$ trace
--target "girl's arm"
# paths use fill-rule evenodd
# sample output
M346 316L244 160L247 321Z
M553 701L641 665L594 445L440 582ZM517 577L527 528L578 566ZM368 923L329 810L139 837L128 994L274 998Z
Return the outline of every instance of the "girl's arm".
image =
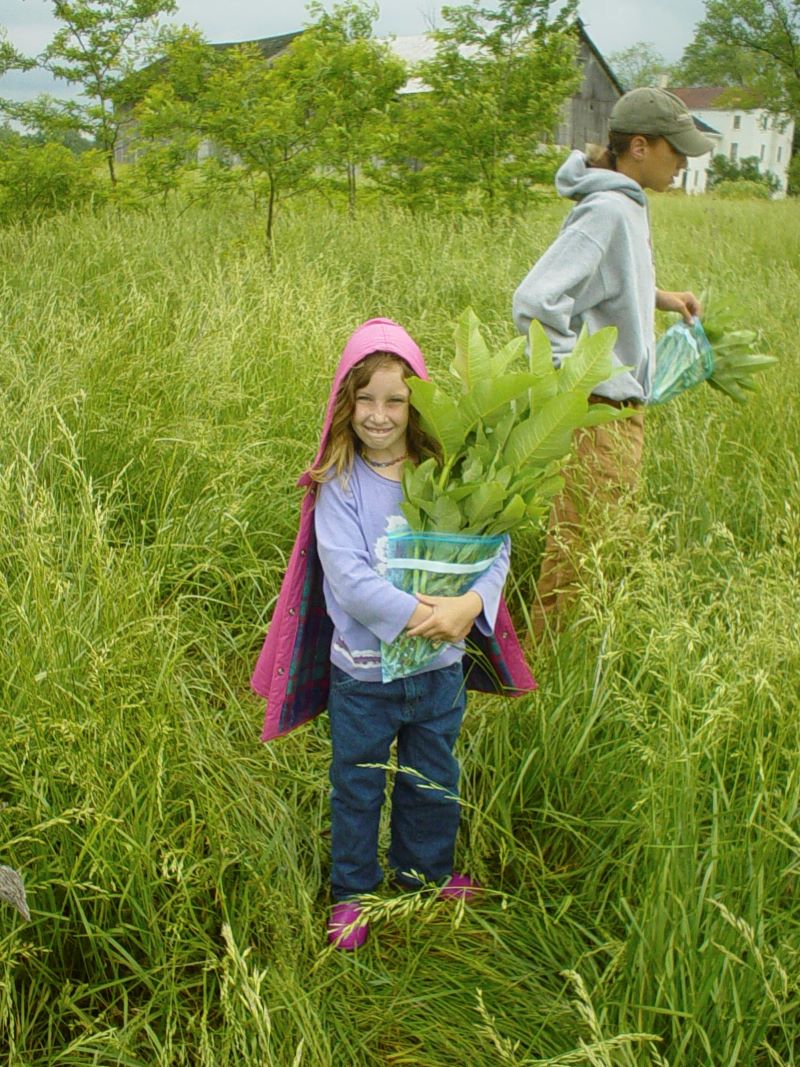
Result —
M390 643L400 634L420 605L414 596L396 588L387 580L375 572L352 495L343 493L337 479L320 485L315 507L315 529L319 558L330 590L340 608L383 641Z
M493 632L504 584L510 564L510 542L507 536L497 557L492 564L475 582L465 594L453 597L417 595L417 599L424 605L433 609L428 618L410 619L408 631L411 636L421 635L436 640L454 642L464 639L475 624L480 632L488 636Z
M423 594L417 594L420 612L426 610L428 614L415 624L416 611L406 630L410 636L422 636L435 641L444 641L455 643L466 638L483 609L483 601L479 594L471 589L461 596L430 596Z

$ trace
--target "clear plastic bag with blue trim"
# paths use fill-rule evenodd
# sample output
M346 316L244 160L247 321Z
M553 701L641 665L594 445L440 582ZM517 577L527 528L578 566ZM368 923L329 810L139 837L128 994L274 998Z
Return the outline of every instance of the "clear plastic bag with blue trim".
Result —
M502 548L505 537L417 532L405 525L388 533L381 551L383 575L396 587L412 594L421 593L438 596L456 596L464 594L494 562ZM419 672L429 666L442 652L441 644L420 636L410 637L404 631L391 643L381 642L381 661L382 681L387 682Z
M670 327L657 342L655 377L650 399L651 404L664 403L690 388L710 378L714 370L714 360L712 348L699 319L695 317L691 326L681 321Z

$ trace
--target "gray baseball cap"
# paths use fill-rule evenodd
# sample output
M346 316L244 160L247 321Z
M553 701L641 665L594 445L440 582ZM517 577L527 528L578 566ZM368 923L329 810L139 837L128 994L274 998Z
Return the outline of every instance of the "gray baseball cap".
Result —
M713 142L696 128L693 119L685 105L676 95L664 89L649 87L634 89L623 95L614 105L609 120L609 129L614 132L664 137L675 150L688 157L700 156L712 150Z

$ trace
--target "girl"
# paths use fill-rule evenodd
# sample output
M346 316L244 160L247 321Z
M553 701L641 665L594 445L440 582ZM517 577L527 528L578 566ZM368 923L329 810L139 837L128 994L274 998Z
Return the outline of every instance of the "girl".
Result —
M532 268L514 294L513 317L519 331L527 334L533 318L542 324L551 341L556 367L569 356L583 327L591 333L608 325L619 330L614 356L619 373L596 387L593 400L621 408L643 406L649 397L655 362L654 309L679 312L689 323L702 310L693 292L667 292L656 288L645 190L666 191L689 157L710 152L714 144L696 129L691 116L678 96L659 88L640 88L623 95L611 110L609 146L588 156L575 150L555 176L558 193L577 202L556 240ZM642 455L644 426L643 415L638 412L621 421L585 430L577 439L577 466L551 512L551 525L532 615L534 632L539 637L548 623L555 624L572 598L577 575L574 561L580 548L582 511L589 505L581 497L613 504L635 484Z
M459 814L457 795L459 769L453 753L464 709L466 687L520 694L535 688L500 593L508 566L508 547L464 596L413 598L380 576L381 540L400 513L402 465L437 454L437 445L421 429L409 401L408 376L428 377L421 351L404 329L387 319L373 319L357 329L348 341L335 374L317 457L300 482L307 487L299 533L269 632L253 678L253 687L269 701L263 738L278 736L328 706L332 741L331 785L332 893L335 902L328 921L328 939L338 948L350 950L364 943L368 931L357 898L377 888L383 877L378 861L378 830L390 747L396 739L398 764L414 773L397 772L393 789L389 860L402 886L418 887L421 878L442 883L442 896L470 896L472 880L451 870ZM440 656L422 673L384 684L381 680L380 641L390 642L403 631L442 642ZM463 640L470 632L482 655L463 671Z

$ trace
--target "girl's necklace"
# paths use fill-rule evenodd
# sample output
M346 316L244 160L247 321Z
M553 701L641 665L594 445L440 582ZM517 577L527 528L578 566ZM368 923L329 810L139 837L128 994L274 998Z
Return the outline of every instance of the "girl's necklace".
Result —
M371 459L364 453L362 453L362 457L372 468L384 468L392 466L408 458L409 454L405 453L395 459L388 461L375 461Z

